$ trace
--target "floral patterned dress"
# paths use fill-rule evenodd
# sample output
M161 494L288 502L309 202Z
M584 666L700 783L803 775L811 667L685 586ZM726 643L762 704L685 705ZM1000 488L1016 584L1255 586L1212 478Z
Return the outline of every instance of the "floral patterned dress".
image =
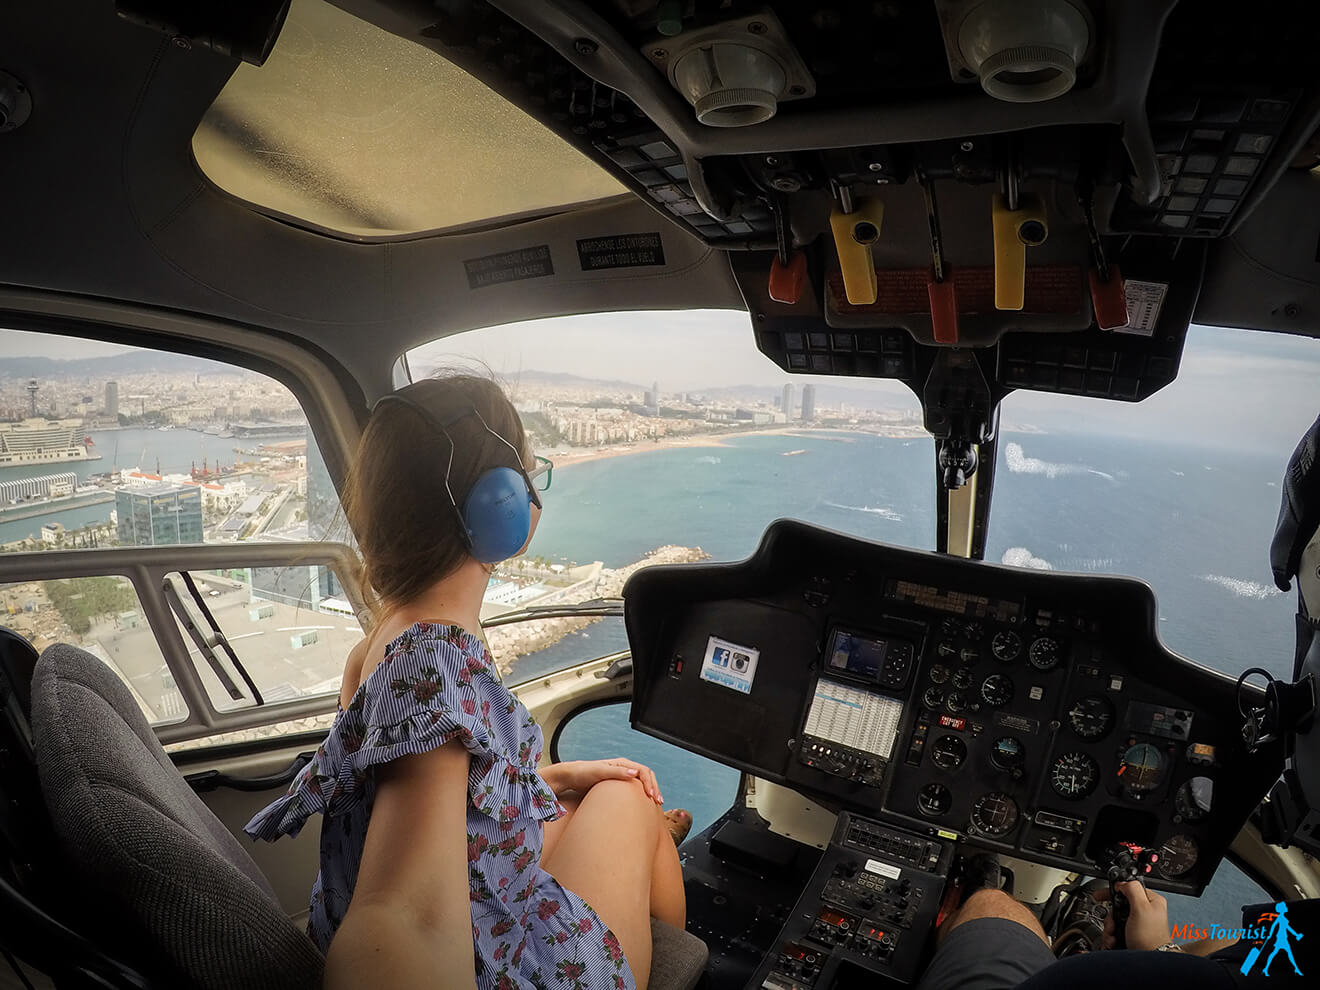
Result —
M375 794L374 768L402 756L429 751L457 738L470 753L466 832L477 990L528 988L539 990L631 990L636 984L616 937L580 897L560 885L540 864L544 821L558 817L563 810L535 768L542 754L542 732L530 714L504 686L482 641L458 627L418 623L387 645L385 656L337 717L328 737L282 798L258 813L244 828L251 837L269 840L296 834L313 814L323 814L319 873L312 892L308 934L324 953L345 915L354 890Z

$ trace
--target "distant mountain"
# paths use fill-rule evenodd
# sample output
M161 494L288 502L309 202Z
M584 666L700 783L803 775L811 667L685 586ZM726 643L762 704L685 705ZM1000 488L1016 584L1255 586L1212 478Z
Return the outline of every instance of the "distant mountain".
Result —
M241 369L190 356L158 351L144 350L108 356L65 359L38 356L0 357L0 378L38 379L85 376L100 379L112 379L117 375L152 373L195 373L202 374L225 373L241 373Z

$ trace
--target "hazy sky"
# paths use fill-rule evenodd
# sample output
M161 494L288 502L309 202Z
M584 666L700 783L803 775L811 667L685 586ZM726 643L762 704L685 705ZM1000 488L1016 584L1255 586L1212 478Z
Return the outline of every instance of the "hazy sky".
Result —
M840 388L873 393L876 406L917 408L915 397L901 383L785 374L756 350L747 313L735 311L598 314L549 319L475 331L417 349L412 356L413 371L462 359L481 361L514 385L522 371L566 372L586 377L648 385L657 380L663 392L696 391L723 385L777 386L787 382L818 384L821 402L828 403L831 389ZM1133 404L1029 392L1013 393L1002 405L1003 425L1008 429L1027 424L1049 430L1086 430L1144 437L1159 429L1172 439L1215 446L1290 448L1320 412L1320 339L1194 326L1190 332L1178 381L1145 402ZM15 331L0 332L0 372L6 356L102 357L133 349L119 345Z

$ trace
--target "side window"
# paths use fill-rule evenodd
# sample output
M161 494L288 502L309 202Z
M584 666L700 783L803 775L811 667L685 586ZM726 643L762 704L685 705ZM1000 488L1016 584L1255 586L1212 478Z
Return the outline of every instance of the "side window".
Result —
M339 693L343 666L352 647L363 638L363 631L334 571L325 565L293 564L274 567L241 567L207 571L172 572L165 577L167 594L183 639L214 708L221 713L255 706L253 687L266 705Z
M338 514L338 502L298 401L286 386L266 376L210 360L107 343L8 330L0 331L0 486L0 548L8 552L207 543L274 542L323 538Z
M573 715L559 727L551 750L555 761L590 760L624 756L647 765L656 773L667 807L684 807L693 815L693 833L705 829L729 809L736 798L740 777L739 772L633 730L629 724L627 703L613 703L585 709Z
M151 725L167 725L185 720L189 709L171 674L131 581L125 576L108 574L55 580L37 580L0 585L0 598L5 614L1 622L30 641L39 652L56 642L76 645L101 659L123 680Z

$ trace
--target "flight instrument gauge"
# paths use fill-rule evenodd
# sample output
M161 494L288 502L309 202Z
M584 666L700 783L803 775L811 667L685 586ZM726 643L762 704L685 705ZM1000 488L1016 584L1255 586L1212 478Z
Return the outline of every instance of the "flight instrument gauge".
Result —
M976 621L969 621L965 627L963 634L966 639L973 642L979 641L983 638L984 632L984 628L980 622Z
M1182 821L1190 823L1198 822L1207 817L1212 808L1214 783L1211 778L1199 776L1191 778L1182 784L1175 796L1175 811Z
M958 714L966 710L967 706L967 700L965 695L961 691L956 690L949 692L945 700L945 707L951 713Z
M948 787L941 783L933 782L921 788L917 796L918 810L927 817L938 817L947 813L952 806L953 796Z
M1013 680L1004 674L992 674L985 679L981 686L981 697L989 706L998 707L1011 702L1014 692Z
M922 697L923 704L929 709L934 710L943 706L945 696L943 691L937 687L931 686L926 689Z
M939 767L946 770L953 770L960 766L966 758L968 751L966 744L960 737L950 734L946 734L937 739L932 748L932 761Z
M964 689L970 686L972 682L972 675L969 669L964 667L959 669L953 676L952 683L955 688Z
M943 684L949 679L949 669L945 665L936 663L932 666L928 673L929 679L935 684Z
M1074 732L1083 739L1092 740L1103 738L1111 729L1115 720L1115 711L1111 702L1105 696L1093 695L1077 700L1068 711L1068 721Z
M1121 758L1118 773L1120 781L1131 794L1141 794L1153 790L1158 784L1162 775L1163 757L1158 748L1148 743L1138 743L1126 749Z
M1042 671L1052 670L1059 662L1061 654L1059 644L1053 639L1049 637L1040 637L1031 644L1028 655L1028 660L1032 667Z
M998 769L1012 773L1020 773L1025 759L1025 752L1022 742L1014 736L1004 736L996 740L990 756L992 765Z
M1002 792L990 792L979 797L973 806L971 814L971 824L980 834L996 837L1005 835L1012 831L1019 821L1019 810L1015 801L1008 795Z
M1199 849L1196 842L1191 837L1184 835L1175 835L1164 842L1158 850L1160 858L1156 866L1161 875L1168 879L1172 879L1183 876L1196 865L1199 855Z
M991 644L991 651L995 659L1004 663L1009 663L1015 660L1021 654L1023 643L1017 633L1011 630L1002 630L993 637Z
M1068 752L1058 757L1052 766L1050 772L1050 784L1055 792L1066 799L1077 800L1091 793L1098 781L1100 774L1100 769L1096 760L1085 752Z

